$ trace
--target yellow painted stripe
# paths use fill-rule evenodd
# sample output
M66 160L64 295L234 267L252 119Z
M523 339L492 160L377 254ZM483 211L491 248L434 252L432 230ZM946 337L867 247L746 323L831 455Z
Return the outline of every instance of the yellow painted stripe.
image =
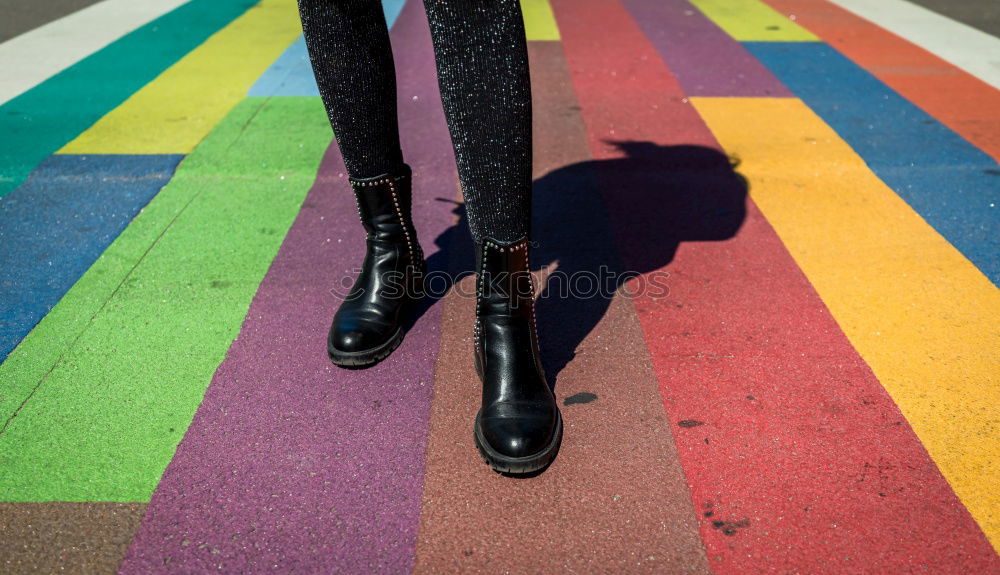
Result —
M227 113L245 97L250 86L301 32L295 0L262 0L163 73L63 148L59 153L89 154L185 154L190 152Z
M949 483L996 548L1000 542L1000 491L996 487L1000 469L1000 290L868 169L862 159L829 127L798 99L754 99L692 98L693 103L726 151L740 160L740 172L749 179L751 195L848 337L896 403Z
M559 32L549 0L520 0L525 27L527 41L556 41L560 40Z
M791 21L786 17L758 0L689 0L695 6L717 25L738 41L772 41L777 42L820 41L816 36Z

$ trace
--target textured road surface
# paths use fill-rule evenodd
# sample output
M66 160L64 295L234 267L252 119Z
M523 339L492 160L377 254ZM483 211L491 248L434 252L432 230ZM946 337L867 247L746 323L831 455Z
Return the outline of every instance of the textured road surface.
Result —
M418 0L382 0L396 55L403 151L416 173L414 215L435 288L392 358L367 371L332 367L323 348L328 323L364 249L353 198L309 68L293 0L0 1L0 102L0 485L0 571L101 573L310 572L385 573L787 573L1000 573L1000 436L1000 38L1000 13L992 2L813 0L521 0L529 44L535 123L534 268L543 359L567 424L561 452L548 471L522 480L493 474L477 455L470 432L480 393L471 359L472 256L449 135L440 104L427 23Z

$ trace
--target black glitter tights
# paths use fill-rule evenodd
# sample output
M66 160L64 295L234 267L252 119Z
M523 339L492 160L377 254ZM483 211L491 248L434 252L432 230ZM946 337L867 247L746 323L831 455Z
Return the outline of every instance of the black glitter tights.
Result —
M440 91L454 149L472 234L476 241L488 237L505 243L528 235L531 197L531 96L526 42L519 0L424 0L434 47ZM393 172L403 162L399 143L394 66L387 27L379 0L298 0L304 33L316 79L349 174L358 179Z

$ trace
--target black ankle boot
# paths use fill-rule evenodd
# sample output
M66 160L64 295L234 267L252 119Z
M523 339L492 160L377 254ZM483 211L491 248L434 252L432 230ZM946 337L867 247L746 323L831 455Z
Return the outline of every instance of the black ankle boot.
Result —
M368 367L384 359L401 343L404 333L402 322L420 294L425 267L423 256L410 215L412 202L411 169L404 163L398 173L363 179L349 179L356 197L359 214L367 236L367 250L360 273L347 296L334 316L328 339L328 354L335 364L345 367Z
M533 290L528 261L528 240L524 239L506 244L486 239L477 246L477 314L474 334L475 344L475 365L483 386L482 406L475 419L474 438L481 455L496 471L514 474L531 473L545 468L556 455L562 435L562 422L555 398L546 381L540 360L535 323Z

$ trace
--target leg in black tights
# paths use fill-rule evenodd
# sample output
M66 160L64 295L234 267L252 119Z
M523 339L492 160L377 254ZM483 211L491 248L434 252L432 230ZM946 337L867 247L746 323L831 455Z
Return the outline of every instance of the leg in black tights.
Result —
M530 197L532 176L531 97L527 50L522 16L518 0L424 0L434 46L440 90L454 148L472 234L476 242L487 237L503 242L514 241L528 235L530 220Z
M434 47L440 91L456 157L472 235L477 244L477 297L474 362L483 385L482 405L474 423L475 442L482 456L497 471L520 474L537 472L552 462L561 441L562 423L555 400L541 368L534 322L534 299L528 263L531 190L531 97L525 32L518 0L424 0ZM409 176L399 153L394 70L388 35L378 0L299 0L306 40L317 80L358 198L359 212L368 232L368 256L352 292L336 314L328 346L332 359L340 365L367 366L389 355L402 338L399 322L400 300L387 297L380 280L396 270L423 265L419 247L414 248L415 230L409 220Z
M515 241L529 233L531 177L531 92L523 21L518 0L424 0L434 46L439 84L474 240L488 237L503 242ZM387 28L379 0L298 0L306 40L317 82L349 173L353 178L367 178L395 171L402 162L397 124L395 73Z
M349 174L354 178L370 178L398 170L402 161L398 130L395 73L388 31L379 0L299 0L299 8L305 39L319 89Z

